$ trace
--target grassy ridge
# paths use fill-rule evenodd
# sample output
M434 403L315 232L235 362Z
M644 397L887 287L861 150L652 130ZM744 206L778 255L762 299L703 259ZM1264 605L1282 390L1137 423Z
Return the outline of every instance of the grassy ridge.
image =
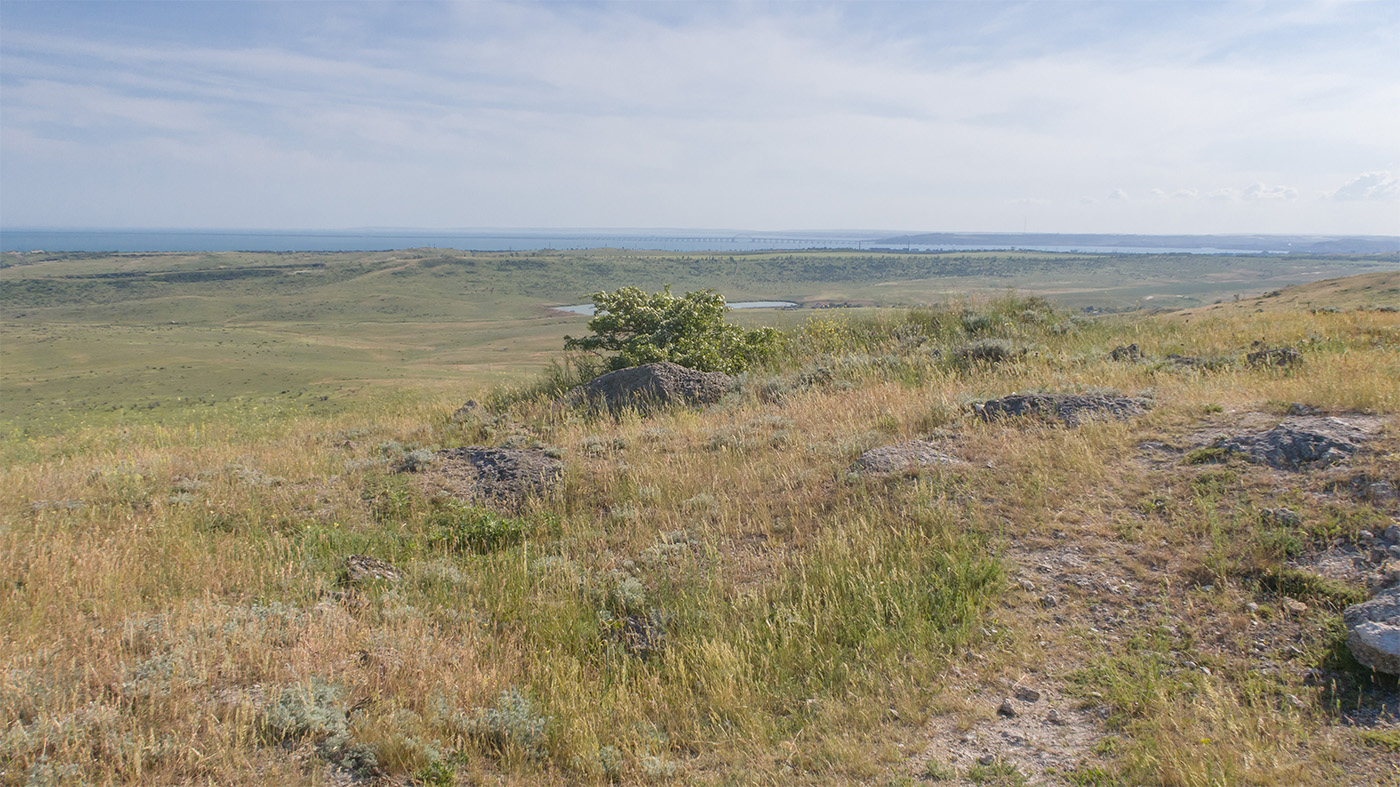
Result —
M462 396L426 387L391 395L376 386L326 412L251 400L166 404L160 418L7 435L0 479L0 690L6 783L325 783L344 770L440 784L908 784L921 777L1012 785L1029 776L1066 784L1382 784L1395 773L1379 753L1394 729L1346 726L1374 711L1389 689L1340 655L1339 608L1358 588L1298 581L1285 561L1322 553L1400 512L1251 465L1147 461L1143 441L1189 446L1197 433L1257 414L1276 418L1290 402L1383 416L1387 431L1345 472L1396 479L1400 314L1381 311L1234 310L1185 320L1138 316L1087 319L1034 299L1005 297L960 307L793 316L791 352L771 368L747 375L739 392L710 410L592 420L523 391L498 395L495 413L450 420ZM565 458L565 488L493 530L529 535L488 541L442 538L443 528L479 526L393 469L407 450L472 444L547 446ZM1024 681L1053 690L1075 740L1060 764L1037 771L1003 751L991 765L947 758L966 736L993 737L995 697ZM1102 389L1150 396L1156 407L1138 420L1064 427L976 420L967 404L1013 391ZM931 435L967 463L878 479L847 472L864 449ZM347 593L337 585L343 558L355 552L392 561L404 578ZM1247 367L1241 357L1257 339L1300 349L1305 364L1292 372ZM665 638L654 656L631 653L617 633L629 619L649 621ZM959 351L982 341L1026 352L989 364ZM1162 362L1170 352L1219 358L1208 372ZM1265 523L1259 510L1286 504L1302 515L1292 526ZM1107 351L1132 341L1150 358L1141 364L1110 361ZM1035 573L1038 565L1072 566L1083 586ZM231 334L232 349L259 363L248 334ZM400 375L413 359L383 357L384 377ZM1284 581L1308 609L1292 613L1278 591Z

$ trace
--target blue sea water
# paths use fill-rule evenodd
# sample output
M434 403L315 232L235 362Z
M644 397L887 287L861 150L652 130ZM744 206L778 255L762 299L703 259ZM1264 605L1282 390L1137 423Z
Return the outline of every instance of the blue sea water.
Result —
M836 249L916 251L1020 250L1101 253L1260 253L1264 250L1125 246L1058 246L1011 244L996 242L949 245L891 244L887 234L839 233L782 234L778 233L728 233L710 230L627 230L576 232L490 231L388 231L384 230L308 231L170 230L12 230L0 230L0 251L97 252L205 252L234 251L307 252L314 251L377 251L414 248L435 248L484 251L572 250L604 247L682 252L731 252L825 248Z
M484 251L517 251L587 249L604 247L672 251L743 251L810 248L864 248L876 237L809 236L799 237L770 234L720 234L700 231L564 233L528 232L331 231L129 230L4 230L0 232L0 251L164 252L213 251L376 251L415 248L437 248Z

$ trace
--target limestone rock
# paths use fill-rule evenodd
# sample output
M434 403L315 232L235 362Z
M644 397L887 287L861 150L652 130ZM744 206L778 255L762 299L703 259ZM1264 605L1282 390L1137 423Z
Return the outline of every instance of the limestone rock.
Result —
M1351 456L1370 435L1367 431L1343 419L1326 417L1298 417L1288 419L1268 431L1223 438L1215 446L1243 455L1251 461L1283 469L1298 469L1311 466L1325 466Z
M1393 587L1382 591L1369 601L1349 607L1344 611L1344 620L1348 630L1347 644L1356 660L1378 672L1400 676L1400 587Z
M355 554L347 557L344 562L344 577L343 584L352 584L376 579L391 582L397 582L400 578L399 572L388 562L366 555Z
M992 420L999 417L1033 415L1048 419L1055 419L1073 427L1097 418L1111 418L1123 420L1145 413L1152 405L1146 399L1105 394L1014 394L974 406L974 412L985 420Z
M425 486L431 491L464 500L480 499L484 502L510 505L518 503L526 498L547 496L561 487L563 474L562 463L542 450L471 446L437 451L435 459L421 475Z
M665 361L610 372L573 389L566 395L566 401L573 406L586 406L616 412L629 406L645 412L677 404L695 406L713 403L734 387L734 380L728 375L718 372L702 372Z
M921 467L937 465L960 464L961 460L939 451L936 444L918 440L877 447L862 454L856 461L852 469L853 472L865 474L885 474L917 469Z

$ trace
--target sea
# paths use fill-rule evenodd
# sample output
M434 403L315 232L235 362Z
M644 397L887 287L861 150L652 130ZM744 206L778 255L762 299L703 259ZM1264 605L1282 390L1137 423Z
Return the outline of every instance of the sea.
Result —
M527 251L608 248L686 252L733 252L810 249L833 249L887 251L941 251L1016 250L1094 253L1151 253L1240 254L1273 252L1269 250L1127 246L1067 246L996 243L932 244L891 243L892 232L764 233L703 230L499 231L342 230L328 231L187 230L62 230L0 229L0 252L209 252L232 251L294 252L333 251L381 251L414 248L434 248L482 251Z

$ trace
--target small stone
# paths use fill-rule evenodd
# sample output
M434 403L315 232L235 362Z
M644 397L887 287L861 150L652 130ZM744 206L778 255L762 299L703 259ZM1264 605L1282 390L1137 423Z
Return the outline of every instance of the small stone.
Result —
M1388 481L1381 481L1370 484L1367 491L1367 495L1371 501L1384 502L1393 501L1400 497L1400 491L1397 491L1396 485Z
M1400 543L1400 525L1390 525L1384 532L1385 539L1393 544Z
M390 582L397 582L400 578L398 571L388 562L365 555L351 555L345 559L343 583L348 584L368 580L380 579Z
M997 709L997 714L1010 718L1014 718L1019 715L1010 698L1005 698Z
M1025 686L1016 687L1014 694L1015 698L1027 703L1034 703L1039 701L1042 695L1038 690Z
M978 757L977 761L979 765L986 766L992 765L995 761L994 755L989 754L985 754Z
M1389 556L1388 548L1385 547L1373 546L1369 553L1370 562L1379 564L1385 562Z
M1261 512L1263 520L1269 524L1281 527L1296 527L1302 523L1302 517L1297 513L1286 507L1279 508L1269 508L1265 509Z
M1286 697L1290 704L1298 709L1302 709L1306 706L1304 702L1294 694L1287 694Z
M1039 602L1042 607L1048 608L1052 608L1058 605L1058 600L1053 594L1046 594L1039 599Z
M1283 607L1289 612L1295 614L1301 614L1306 612L1308 607L1305 603L1288 597L1283 598Z
M1358 542L1366 542L1375 538L1374 534L1368 530L1362 530L1358 532L1357 537Z
M1256 602L1249 602L1246 606L1247 611L1251 613L1257 613L1259 606Z
M1026 579L1021 579L1017 581L1021 588L1027 592L1033 592L1036 587L1033 582Z
M1389 557L1396 558L1400 558L1400 545L1393 545L1387 550Z
M1202 673L1208 676L1212 675L1212 671L1207 667L1201 665L1200 669Z
M1047 713L1046 720L1053 724L1063 724L1062 720L1058 710L1052 709Z

